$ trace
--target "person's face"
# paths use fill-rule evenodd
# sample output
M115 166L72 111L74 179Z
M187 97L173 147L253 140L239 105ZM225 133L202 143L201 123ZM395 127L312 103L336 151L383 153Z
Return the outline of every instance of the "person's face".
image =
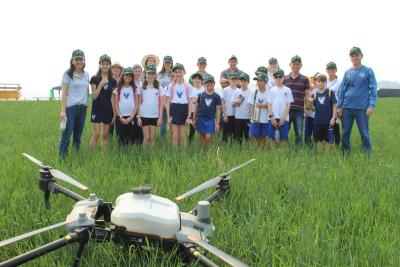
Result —
M146 72L146 80L149 82L154 82L156 75L154 72Z
M173 72L175 72L176 79L183 79L183 77L185 73L185 71L181 69L177 69Z
M233 69L237 67L238 61L235 59L230 59L228 62L228 63L231 69L232 68Z
M192 79L193 85L193 86L199 88L197 87L201 87L202 82L201 79L197 78L199 77L195 77Z
M169 77L171 82L172 82L172 83L176 81L176 77L175 73L172 72Z
M257 80L257 87L260 89L265 89L266 84L265 80Z
M156 59L152 57L149 57L147 61L147 66L150 65L155 65L156 63Z
M316 78L315 83L318 89L322 89L321 90L325 88L326 82L322 81L318 79L317 80Z
M249 83L247 80L241 79L240 80L240 84L241 86L239 87L243 88L247 88Z
M125 74L124 76L123 74L123 79L125 84L130 84L132 82L133 76L132 74Z
M276 82L278 85L282 85L283 83L283 76L279 74L278 75L274 75L274 77L276 81Z
M350 55L351 61L353 65L361 65L361 61L363 56L362 55L357 53L354 53Z
M230 79L230 83L231 87L238 87L238 85L240 82L240 80L235 78L234 79Z
M136 79L140 79L142 75L142 70L140 68L136 68L133 72L134 78Z
M327 70L327 74L330 76L332 76L336 75L337 70L333 68L328 68Z
M214 85L215 85L214 83L210 81L211 82L207 82L205 85L206 90L209 92L215 91L214 90Z
M220 82L221 88L224 88L229 86L229 82L221 81Z
M82 69L85 63L85 60L82 58L76 58L72 60L72 64L73 64L75 68Z
M269 67L273 74L277 69L277 64L269 64Z
M200 72L205 72L206 66L208 66L204 63L199 63L198 66Z
M121 68L116 66L117 67L112 67L111 72L112 70L112 76L115 77L119 78L121 76L122 70Z
M291 71L294 73L299 73L302 66L302 63L301 63L297 61L293 62L291 62L290 65Z
M172 62L166 61L165 63L164 61L164 66L165 70L170 70L172 67Z
M100 63L100 66L101 72L105 73L109 71L111 67L111 63L107 61L104 61Z

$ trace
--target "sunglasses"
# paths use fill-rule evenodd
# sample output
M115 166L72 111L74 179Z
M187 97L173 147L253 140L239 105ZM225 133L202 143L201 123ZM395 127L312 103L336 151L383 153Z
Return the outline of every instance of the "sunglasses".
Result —
M274 76L275 79L280 79L284 76L278 75Z

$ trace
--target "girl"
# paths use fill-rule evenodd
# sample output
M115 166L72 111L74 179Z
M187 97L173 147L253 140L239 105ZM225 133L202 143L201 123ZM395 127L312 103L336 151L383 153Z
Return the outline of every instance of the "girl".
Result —
M117 116L116 125L118 140L121 145L126 145L130 143L134 143L135 139L134 140L135 134L134 135L135 125L135 117L137 113L138 109L139 97L140 92L137 89L137 87L133 79L132 68L129 67L124 70L123 75L117 86L117 88L114 92L114 96L115 108Z
M66 119L66 127L62 134L59 146L59 155L63 158L65 157L68 151L69 142L72 134L73 134L73 145L78 151L80 144L85 122L88 98L89 80L89 74L84 71L85 65L85 56L83 51L79 50L74 50L70 62L70 68L64 74L62 80L62 88L61 107L60 120L64 123Z
M138 89L137 91L140 92L142 87L143 80L142 79L142 69L141 65L137 64L136 64L132 67L134 83ZM143 133L141 127L140 128L136 122L134 128L134 140L135 144L140 144L140 146L143 142Z
M90 149L95 149L101 132L102 140L102 147L106 148L109 141L109 130L111 122L115 120L112 97L112 93L116 85L116 80L112 78L111 67L111 58L105 54L99 58L99 69L96 75L91 78L90 83L92 91L92 99L93 97L91 117L92 127L92 135L90 145ZM102 131L101 130L101 124L103 124Z
M170 75L172 72L173 61L172 57L168 55L164 57L163 62L163 66L160 72L158 73L157 78L161 86L162 94L161 92L161 97L162 103L165 103L165 92L167 88L171 83ZM163 141L166 141L167 128L166 126L167 122L166 109L167 108L163 107L163 119L162 124L160 130L161 137Z
M114 61L111 66L111 70L112 76L116 81L118 83L122 75L123 69L122 65L118 62ZM109 135L112 136L113 136L115 127L115 119L111 124L110 126ZM116 114L115 107L115 103L112 103L114 110L113 109L114 114ZM113 100L115 98L112 98L112 102Z
M212 136L219 130L220 113L221 105L221 98L218 94L214 92L215 81L213 76L209 75L206 75L204 81L205 91L200 94L197 99L197 106L193 114L193 124L200 135L200 138L204 148L209 148L212 140Z
M195 110L197 105L198 97L204 90L204 89L202 86L203 81L203 77L200 73L196 73L192 75L190 79L191 80L193 84L193 88L195 96L193 99L192 104L192 112L191 116L193 119L193 113ZM189 143L192 143L194 137L195 131L194 124L191 124L190 127L189 135L188 140L189 138Z
M175 147L179 146L183 147L186 145L185 130L186 125L190 124L191 120L190 118L191 114L191 99L194 95L192 86L184 80L185 70L184 66L180 63L176 63L173 68L176 78L176 82L170 85L166 93L167 101L167 121L171 126L171 133L172 145Z
M159 83L156 79L156 69L155 65L150 65L146 68L145 79L142 88L141 93L141 97L138 120L138 125L142 127L143 135L143 146L149 145L153 145L155 141L155 133L156 127L161 125L162 121L162 108L163 108L160 97L160 91L161 91Z

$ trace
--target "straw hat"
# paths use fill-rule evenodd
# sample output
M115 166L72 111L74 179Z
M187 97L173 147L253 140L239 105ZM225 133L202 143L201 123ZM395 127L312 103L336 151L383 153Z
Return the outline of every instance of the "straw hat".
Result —
M144 56L141 62L141 63L144 68L146 67L145 64L145 63L147 59L152 57L153 58L154 58L156 62L155 66L156 65L157 68L160 62L160 60L158 56L151 54L147 54L149 55Z

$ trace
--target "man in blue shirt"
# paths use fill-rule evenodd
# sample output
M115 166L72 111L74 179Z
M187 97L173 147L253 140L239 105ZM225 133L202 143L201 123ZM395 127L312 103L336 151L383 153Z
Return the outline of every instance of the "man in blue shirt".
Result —
M377 95L377 84L373 70L361 64L363 56L361 49L357 47L353 47L350 51L350 56L353 66L345 72L339 91L337 107L338 114L342 117L343 130L342 139L342 145L343 151L349 153L350 151L350 140L351 132L354 120L356 121L362 141L363 151L369 154L371 152L371 148L368 119L372 114L375 107Z

